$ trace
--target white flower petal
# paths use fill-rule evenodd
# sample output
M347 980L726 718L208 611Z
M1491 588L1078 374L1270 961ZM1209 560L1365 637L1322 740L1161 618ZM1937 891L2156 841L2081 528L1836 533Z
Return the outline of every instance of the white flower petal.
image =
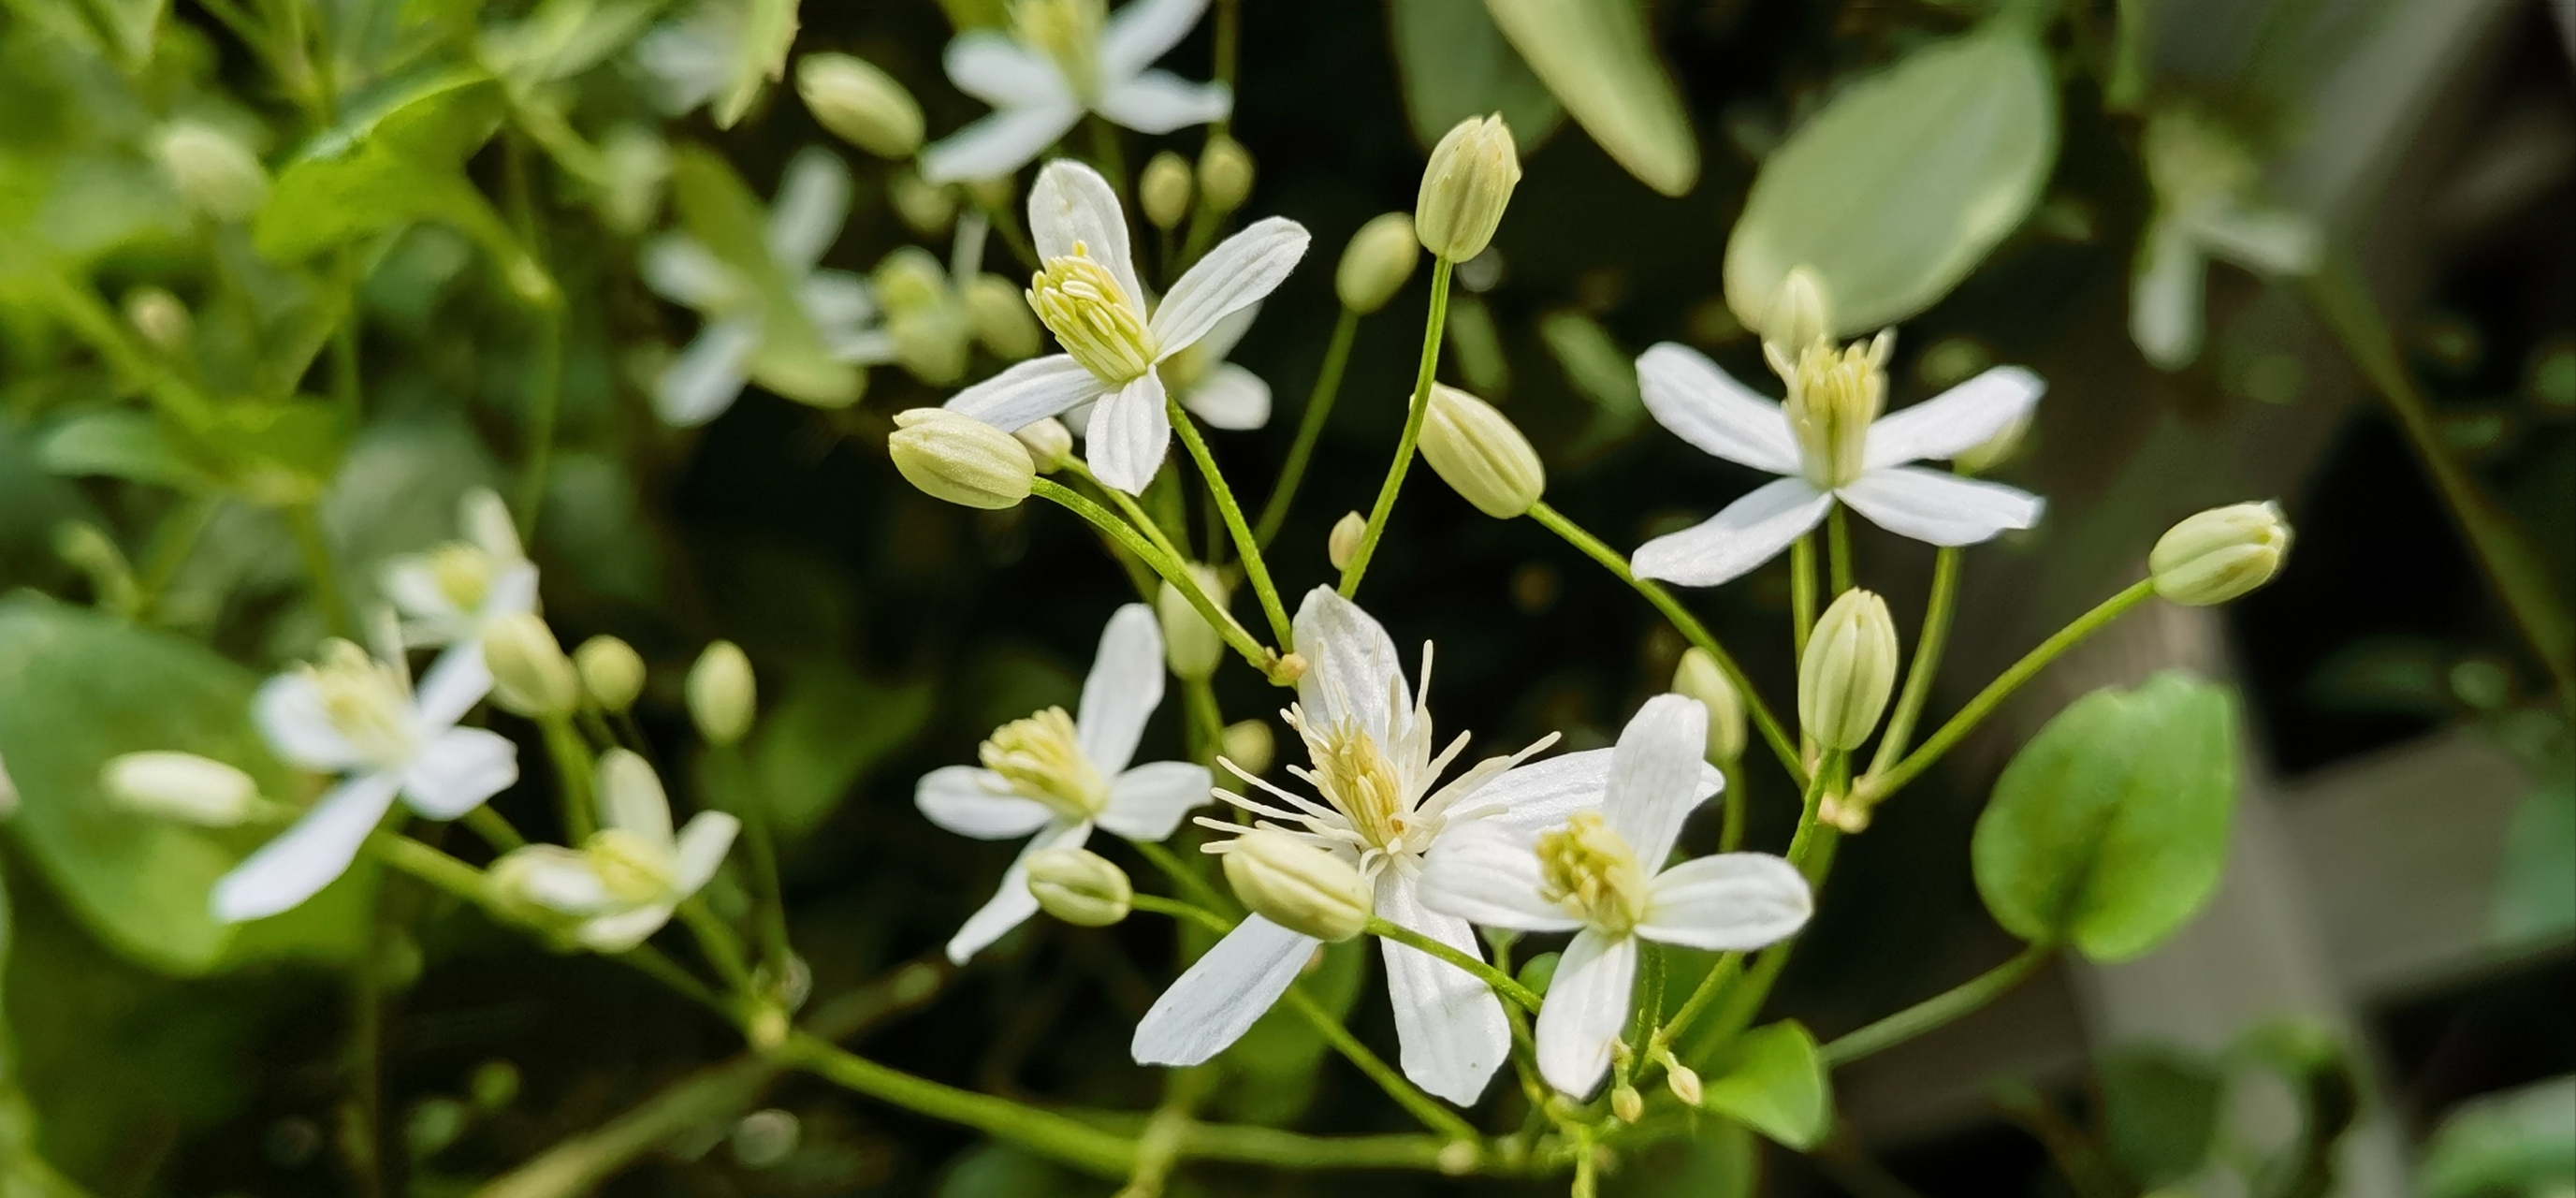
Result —
M1261 303L1257 302L1235 310L1220 319L1191 344L1190 352L1203 362L1221 363L1226 361L1247 333L1259 314Z
M220 922L235 923L272 915L294 908L342 875L391 805L401 780L390 773L371 773L349 778L330 791L287 831L255 852L216 883L210 896L213 915Z
M1055 416L1100 397L1108 388L1068 354L1058 354L1022 361L950 398L943 406L1010 433L1046 417Z
M2280 275L2304 275L2314 271L2323 252L2323 234L2317 222L2303 213L2279 208L2251 208L2230 203L2214 205L2194 214L2191 230L2210 252L2253 270Z
M1050 825L1030 840L1002 877L994 896L961 927L945 946L950 962L960 965L1037 912L1038 902L1027 886L1026 864L1030 856L1049 847L1081 847L1091 831L1091 823L1083 822Z
M1407 1077L1428 1092L1461 1106L1473 1105L1509 1054L1509 1031L1498 999L1480 979L1421 951L1390 940L1382 942L1391 1005L1398 1032L1401 1068ZM1380 875L1376 888L1376 915L1476 956L1483 954L1468 921L1434 911L1421 904L1415 882L1391 870Z
M503 859L520 896L544 908L564 914L586 916L608 908L615 903L587 856L577 850L550 844L532 844L511 851Z
M1778 479L1736 500L1707 521L1683 531L1656 538L1635 551L1632 567L1636 576L1692 586L1715 586L1740 577L1777 555L1822 520L1834 500L1799 477Z
M694 894L708 883L721 865L739 831L740 821L729 813L708 811L697 814L682 828L676 840L675 871L672 887L675 896L684 899Z
M416 733L426 742L451 727L490 692L493 682L479 641L458 644L441 653L421 680L415 697Z
M1109 802L1097 820L1101 828L1132 841L1157 842L1170 838L1188 811L1212 802L1212 777L1205 767L1183 762L1159 762L1136 767L1118 775L1111 784Z
M2206 269L2198 244L2177 220L2159 219L2148 229L2133 276L2130 305L2130 333L2144 358L2162 370L2173 371L2189 365L2199 354L2203 335L2203 292Z
M1012 792L1006 780L992 771L964 765L939 768L922 777L916 788L916 807L934 824L950 832L979 839L1011 839L1033 833L1051 820L1053 814L1044 804Z
M1612 1046L1628 1022L1637 957L1636 941L1631 937L1612 938L1588 929L1575 937L1560 959L1535 1026L1536 1054L1540 1073L1554 1088L1580 1099L1596 1087L1611 1064Z
M488 587L480 619L486 621L499 616L535 612L537 605L539 573L534 563L519 559L499 570Z
M785 170L768 222L766 241L772 256L796 273L810 269L837 238L848 215L852 182L847 168L835 154L811 145L795 154Z
M1131 761L1146 721L1164 696L1164 649L1159 623L1151 606L1143 603L1128 603L1115 611L1105 627L1080 696L1076 720L1078 742L1087 759L1106 777L1116 777Z
M1865 470L1923 460L1946 460L1985 443L2027 417L2047 388L2038 375L2018 366L1998 366L1978 374L1934 398L1882 417L1867 429L1864 453Z
M1029 192L1028 211L1031 235L1041 261L1071 255L1079 243L1087 256L1110 272L1122 289L1122 298L1140 317L1145 315L1144 292L1135 273L1127 223L1117 193L1095 169L1076 161L1060 158L1043 167Z
M1657 870L1668 857L1690 812L1707 796L1698 790L1705 764L1708 712L1700 701L1677 694L1662 694L1649 699L1623 730L1614 749L1610 779L1602 806L1605 824L1625 840L1647 872Z
M639 258L640 275L649 288L674 302L703 311L724 305L742 293L743 285L737 274L701 243L683 234L660 235L645 243Z
M595 952L606 954L622 953L636 948L666 924L676 909L673 904L649 904L613 914L604 915L585 921L576 932L576 937L583 946Z
M1563 825L1574 813L1600 807L1609 778L1613 753L1609 748L1563 754L1510 769L1458 801L1456 807L1464 811L1501 804L1505 810L1475 822L1530 835Z
M481 728L451 728L427 745L402 775L402 792L409 807L431 819L454 819L478 806L518 780L515 744L503 736Z
M950 80L964 93L999 109L1070 104L1070 94L1053 62L1000 32L974 29L952 38L943 55L943 64Z
M1636 360L1642 399L1658 423L1706 453L1773 474L1798 474L1801 461L1795 438L1781 406L1740 383L1704 355L1686 346L1668 342L1654 345Z
M1293 622L1295 651L1308 662L1307 672L1298 679L1298 702L1308 718L1325 728L1349 721L1384 746L1399 742L1411 723L1412 694L1402 674L1394 642L1374 618L1328 586L1318 586L1306 595Z
M1133 495L1141 495L1163 463L1171 436L1165 389L1157 372L1150 369L1118 390L1101 398L1095 405L1085 430L1085 459L1099 482Z
M1001 109L924 148L917 161L922 179L934 185L1009 177L1063 137L1078 122L1084 110L1069 98L1044 104Z
M404 555L388 561L380 572L379 585L385 595L403 615L423 625L451 634L465 615L447 596L439 584L433 568L424 556ZM444 643L443 635L440 641L411 640L415 644Z
M869 284L862 276L846 271L822 269L810 272L797 285L797 301L809 319L830 339L834 331L849 332L868 325L877 316L877 307Z
M1650 883L1646 915L1636 929L1638 935L1661 942L1714 951L1746 951L1761 948L1796 933L1813 914L1810 888L1797 869L1779 857L1758 853L1729 853L1686 861L1655 876Z
M1245 919L1188 969L1159 997L1138 1025L1131 1041L1132 1059L1143 1065L1189 1066L1205 1062L1238 1040L1297 978L1321 941L1281 928L1257 914Z
M327 717L318 688L307 675L297 670L272 676L259 688L253 704L254 718L273 750L292 765L319 772L340 772L357 763L358 754Z
M1836 492L1839 498L1865 517L1889 531L1940 546L1958 546L1984 542L2005 531L2035 526L2046 504L2039 497L2002 484L1964 478L1918 467L1903 466L1873 470Z
M1231 363L1221 362L1206 371L1190 389L1179 397L1183 407L1210 427L1233 431L1258 429L1266 424L1271 414L1272 394L1267 383L1247 370Z
M1097 47L1102 74L1114 80L1132 77L1174 47L1195 27L1206 7L1208 0L1132 0L1108 19Z
M637 769L602 769L595 771L601 826L634 834L657 846L674 845L672 813L668 796L657 775L634 754L619 754Z
M1222 83L1195 83L1163 70L1149 70L1112 88L1093 105L1096 111L1116 124L1147 134L1167 133L1193 125L1212 123L1225 119L1231 110L1232 90Z
M1305 253L1312 238L1298 222L1279 217L1268 217L1256 222L1212 248L1177 281L1153 312L1150 326L1163 355L1168 356L1205 337L1224 317L1260 301L1284 281Z
M654 384L653 402L656 413L667 425L681 428L694 427L714 419L733 403L746 383L745 363L761 337L756 319L725 319L707 324L679 356L668 365Z
M1418 884L1421 900L1430 909L1484 926L1530 932L1572 931L1582 925L1558 906L1542 898L1543 873L1530 836L1486 823L1474 823L1441 836L1428 855Z

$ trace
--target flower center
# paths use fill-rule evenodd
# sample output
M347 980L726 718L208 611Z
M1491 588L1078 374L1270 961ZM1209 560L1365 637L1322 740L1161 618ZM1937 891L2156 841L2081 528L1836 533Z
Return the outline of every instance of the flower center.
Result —
M343 639L326 642L321 661L304 669L319 693L326 719L366 764L393 769L410 761L416 749L410 697L401 677L391 666L372 660L362 648Z
M1077 241L1072 254L1049 259L1034 278L1026 296L1033 310L1069 355L1104 382L1121 385L1142 375L1154 364L1157 346L1149 329L1111 271L1089 256L1086 245Z
M1080 747L1074 722L1061 707L1052 707L1000 727L978 750L983 766L1003 776L1017 793L1040 802L1070 819L1091 819L1107 805L1107 785Z
M1013 32L1022 43L1046 55L1057 64L1072 92L1086 101L1096 98L1100 81L1096 49L1106 20L1106 0L1014 0L1009 9Z
M661 899L670 891L677 867L672 851L631 830L607 829L594 834L584 842L583 854L609 895L621 905L638 905Z
M439 546L428 554L428 565L438 592L460 611L471 613L479 610L486 600L494 573L492 560L489 554L480 548L463 541Z
M1424 851L1439 828L1418 819L1398 772L1374 739L1346 720L1311 740L1312 780L1325 799L1337 809L1368 844L1394 857Z
M1789 392L1784 408L1799 443L1808 481L1829 491L1854 481L1862 474L1868 428L1883 411L1886 383L1885 364L1892 350L1892 338L1884 332L1869 342L1855 342L1838 351L1821 337L1800 350L1794 368L1785 374Z
M1608 935L1625 935L1644 916L1647 878L1627 843L1595 812L1580 812L1571 817L1563 829L1540 836L1536 848L1542 870L1542 897Z
M2225 133L2194 116L2168 114L2150 121L2146 130L2142 156L2159 199L2183 208L2233 199L2257 181L2258 168L2246 151Z

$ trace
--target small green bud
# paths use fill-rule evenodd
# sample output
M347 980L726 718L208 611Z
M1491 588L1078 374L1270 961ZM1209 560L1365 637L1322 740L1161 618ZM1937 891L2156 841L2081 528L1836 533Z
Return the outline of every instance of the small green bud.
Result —
M1509 419L1485 401L1446 385L1433 383L1420 436L1421 454L1441 477L1464 498L1489 516L1508 520L1526 513L1545 491L1545 471L1534 449Z
M990 211L1000 211L1008 209L1017 197L1015 176L1005 174L1000 176L968 181L963 185L978 206Z
M924 237L936 237L945 233L955 218L957 199L956 193L946 186L928 183L911 170L902 170L893 175L888 186L889 196L901 221L913 232Z
M578 704L582 691L580 675L543 619L532 613L521 612L499 617L486 626L482 638L482 652L493 679L492 696L497 704L513 713L534 718L559 716L570 713Z
M1065 923L1086 927L1101 927L1119 923L1130 913L1133 895L1131 880L1117 865L1085 849L1060 847L1041 850L1031 855L1026 866L1027 886L1044 911Z
M1224 874L1237 897L1252 911L1289 930L1330 942L1348 941L1361 933L1374 910L1371 889L1355 867L1331 852L1287 832L1267 828L1251 830L1224 845Z
M1817 621L1800 662L1799 709L1803 727L1824 748L1849 751L1863 743L1875 729L1893 692L1899 657L1898 637L1884 600L1873 592L1855 588L1842 593Z
M238 220L252 215L265 203L270 191L270 178L251 148L211 123L183 118L161 127L152 146L156 158L182 199L198 211L221 220Z
M718 640L709 645L689 672L684 688L687 707L700 736L713 746L724 747L738 743L749 730L756 712L756 682L752 666L739 646L728 640Z
M1219 134L1211 137L1203 150L1197 166L1197 181L1202 200L1209 209L1220 214L1229 213L1240 207L1249 196L1255 177L1255 164L1247 149L1239 142L1229 136Z
M1178 226L1188 215L1193 189L1193 174L1191 166L1177 154L1167 150L1158 153L1148 162L1139 180L1138 192L1141 205L1148 220L1155 228L1168 231Z
M1392 211L1368 220L1350 239L1336 269L1335 282L1338 298L1345 307L1360 314L1371 314L1384 306L1408 281L1415 268L1420 251L1411 215Z
M1335 570L1346 569L1355 556L1366 533L1366 521L1360 513L1354 510L1348 512L1333 525L1328 537L1328 561Z
M1834 334L1830 302L1822 279L1809 267L1802 265L1791 269L1774 294L1770 309L1754 327L1789 360L1796 361L1802 352L1819 341L1830 342Z
M920 148L924 131L924 116L914 97L887 73L866 60L838 53L808 54L798 62L796 87L800 96L818 122L835 134L878 157L894 160L909 158Z
M936 498L972 508L996 510L1017 506L1028 497L1036 471L1029 451L1018 439L978 420L938 408L918 408L896 414L897 431L889 437L889 453L899 472L916 487Z
M165 354L180 355L187 353L193 344L193 319L185 304L167 289L148 285L135 288L126 294L122 308L127 321L151 346Z
M645 664L635 649L620 638L598 634L583 642L574 652L573 661L584 692L591 702L603 710L614 713L628 710L641 692L646 678Z
M1246 719L1226 726L1221 733L1221 755L1245 772L1257 776L1265 773L1275 760L1276 746L1275 734L1266 722L1258 719Z
M1038 472L1052 473L1062 468L1072 452L1072 434L1061 421L1052 416L1023 427L1012 434L1027 449Z
M165 751L127 753L110 760L101 770L99 786L111 803L132 813L206 827L234 827L248 820L260 804L256 781L233 765L190 753Z
M1210 676L1226 651L1221 634L1203 617L1180 590L1167 581L1160 585L1154 607L1161 624L1168 665L1173 675L1185 680L1202 680ZM1186 563L1189 572L1200 588L1222 611L1228 594L1217 571L1200 563Z
M1704 1093L1702 1081L1696 1071L1676 1060L1667 1061L1667 1084L1672 1094L1687 1106L1696 1108L1702 1104Z
M1020 287L999 276L984 273L967 282L963 297L975 337L999 358L1015 362L1035 356L1042 347L1039 325Z
M1671 689L1676 693L1701 701L1708 713L1706 757L1712 764L1739 761L1746 743L1746 717L1741 697L1710 654L1695 646L1684 651L1675 671Z
M1454 263L1473 258L1488 246L1521 176L1514 138L1498 112L1483 118L1470 117L1453 127L1433 150L1419 188L1414 223L1421 245L1435 255Z
M943 306L949 300L950 284L947 272L935 256L918 246L903 246L887 254L871 272L871 282L884 309L896 314Z
M600 147L601 176L596 182L596 202L605 223L612 231L630 236L641 232L653 222L674 167L668 144L649 128L632 123L615 126L602 140Z
M2170 601L2189 606L2209 606L2228 602L2268 583L2281 568L2293 535L2277 502L2241 503L2200 512L2177 523L2159 539L2148 557L2156 593Z
M942 302L935 305L890 313L885 328L893 343L896 362L916 378L935 387L944 387L958 382L966 371L972 331L971 316L961 304Z
M1623 1084L1614 1088L1611 1097L1611 1105L1614 1116L1624 1123L1634 1124L1643 1114L1643 1098L1633 1086Z

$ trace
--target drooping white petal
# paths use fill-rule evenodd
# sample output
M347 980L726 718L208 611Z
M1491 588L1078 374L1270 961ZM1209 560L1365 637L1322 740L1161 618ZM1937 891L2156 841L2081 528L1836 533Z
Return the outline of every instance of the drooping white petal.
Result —
M1655 876L1650 882L1646 914L1635 933L1651 940L1713 951L1746 951L1761 948L1797 932L1812 915L1812 896L1808 884L1795 868L1779 857L1758 853L1729 853L1686 861Z
M1143 291L1134 270L1127 223L1116 190L1092 167L1067 158L1049 162L1040 172L1029 193L1028 208L1031 235L1040 260L1072 255L1078 242L1088 257L1109 271L1118 282L1125 302L1140 316L1145 316Z
M733 301L743 292L743 285L737 274L701 243L682 234L664 234L647 242L640 253L639 268L642 279L653 291L677 303L705 312Z
M1105 627L1080 696L1076 719L1078 740L1085 755L1103 777L1115 777L1131 760L1146 721L1164 696L1164 649L1159 623L1150 605L1129 602L1115 611Z
M876 318L877 308L870 286L863 277L846 271L823 269L810 272L796 286L798 302L807 316L829 339L835 330L849 330L865 326Z
M2199 241L2211 252L2250 269L2281 275L2305 275L2315 269L2323 251L2323 233L2317 222L2303 213L2280 208L2254 208L2226 202L2195 213L2190 224Z
M1839 498L1874 523L1890 531L1935 545L1958 546L1983 542L2007 530L2029 528L2036 524L2046 504L2038 497L2003 484L1963 478L1918 467L1902 466L1872 470L1837 491Z
M1212 802L1212 778L1207 768L1191 763L1157 761L1122 772L1111 782L1109 802L1098 818L1099 827L1132 841L1157 842L1170 838L1188 811Z
M674 894L681 897L692 895L707 884L721 865L740 828L740 821L730 813L707 811L695 815L681 829L676 840L675 870L672 888Z
M951 39L942 57L948 78L964 93L997 108L1018 108L1071 103L1071 95L1053 62L1004 34L989 30L970 30Z
M1223 119L1231 112L1232 90L1222 83L1196 83L1163 70L1150 70L1109 89L1094 105L1096 111L1116 124L1148 134L1167 133L1193 125L1212 123Z
M570 915L590 915L615 904L588 857L577 850L550 844L531 844L509 853L514 883L526 899L552 911Z
M1834 499L1796 476L1774 480L1737 500L1700 525L1651 540L1635 552L1632 563L1635 576L1693 586L1715 586L1737 578L1771 559L1823 520Z
M758 321L750 318L731 318L709 323L655 381L653 397L655 412L666 424L681 428L700 426L721 414L739 395L747 380L745 363L761 337Z
M1187 1066L1202 1063L1236 1042L1296 979L1321 941L1284 929L1256 914L1245 919L1188 969L1156 1001L1138 1025L1131 1041L1132 1059L1143 1065Z
M502 615L535 612L538 589L538 570L533 563L518 559L497 571L487 589L484 606L479 616L486 620Z
M935 185L999 178L1011 175L1063 137L1079 121L1084 109L1068 97L1052 102L999 110L924 148L917 161L922 179Z
M835 241L848 214L852 180L842 160L824 149L809 146L796 154L788 164L772 207L765 238L772 257L795 271L809 270Z
M928 820L947 831L979 839L1012 839L1032 833L1050 822L1053 813L1044 804L1012 792L1007 782L998 773L970 766L947 766L921 777L916 790L916 806Z
M1419 950L1388 940L1382 942L1390 1000L1398 1033L1401 1068L1407 1077L1428 1092L1462 1106L1472 1105L1509 1054L1509 1030L1498 1000L1481 980ZM1477 957L1482 954L1474 932L1466 920L1432 910L1421 903L1415 882L1390 869L1378 876L1375 914Z
M253 706L255 720L273 750L290 763L309 770L336 773L355 765L359 756L328 718L317 686L302 672L288 672L270 677L257 692Z
M1599 1083L1611 1063L1612 1047L1628 1020L1637 956L1636 942L1631 936L1609 937L1590 929L1577 934L1560 959L1535 1027L1537 1061L1541 1075L1557 1090L1578 1098L1588 1095Z
M1776 474L1796 474L1802 467L1796 440L1781 406L1740 383L1700 352L1668 341L1653 346L1636 360L1641 394L1650 413L1664 428L1713 456Z
M1480 821L1441 836L1427 857L1419 883L1421 901L1431 909L1484 926L1530 932L1562 932L1579 928L1581 922L1541 896L1544 877L1531 837Z
M1109 389L1069 354L1056 354L1020 362L954 396L942 406L1007 431L1013 431L1100 397Z
M2147 232L2132 281L2129 316L2131 337L2147 361L2165 371L2179 370L2197 358L2203 335L2203 292L2206 271L2199 245L2179 221L2168 218L2155 221Z
M1601 805L1611 767L1612 749L1597 749L1563 754L1514 768L1492 779L1459 804L1462 811L1501 806L1503 810L1476 822L1530 836L1563 825L1572 814Z
M962 965L971 957L1037 912L1038 902L1027 886L1026 864L1031 854L1054 847L1081 847L1091 831L1090 822L1051 824L1032 838L1004 874L993 897L967 921L946 945L946 953L951 963Z
M598 770L597 802L602 827L632 833L656 845L674 844L672 813L667 793L649 767L634 770Z
M1640 864L1650 872L1660 867L1670 853L1688 815L1705 796L1699 792L1706 745L1708 712L1701 702L1677 693L1650 697L1623 730L1614 749L1611 772L1603 807L1604 823L1627 842Z
M1298 701L1307 717L1328 728L1348 721L1384 746L1400 742L1411 725L1413 701L1391 638L1374 617L1327 586L1318 586L1306 595L1293 622L1295 651L1308 662L1307 672L1298 679Z
M1211 249L1179 279L1153 312L1150 326L1162 354L1167 357L1204 337L1222 318L1260 301L1284 281L1305 253L1312 238L1302 225L1282 217L1268 217L1256 222Z
M454 819L478 806L517 780L516 746L504 736L481 728L451 728L426 745L402 776L402 793L409 807L431 819Z
M1132 495L1141 495L1164 461L1171 434L1164 387L1157 371L1151 369L1096 402L1085 431L1085 458L1098 481Z
M211 894L211 912L219 922L233 923L274 915L297 906L343 874L365 840L389 808L400 785L399 777L389 773L368 773L349 778L324 795L317 804L284 833L248 857L216 883Z
M1175 46L1195 27L1206 7L1208 0L1133 0L1117 11L1107 22L1097 47L1102 74L1111 79L1124 79L1135 75Z
M595 952L610 954L625 952L637 947L666 924L676 909L672 904L649 904L587 920L575 931L576 939L585 947Z
M1233 431L1257 429L1265 426L1271 414L1272 394L1267 383L1249 371L1231 363L1221 362L1204 372L1190 389L1179 397L1183 407L1210 427Z
M488 694L494 684L479 641L455 645L439 655L422 679L415 694L416 728L424 741L451 727Z
M1863 464L1868 470L1923 460L1947 460L1986 442L2028 416L2047 387L2043 379L2020 366L1998 366L1978 374L1934 398L1882 417L1867 429Z

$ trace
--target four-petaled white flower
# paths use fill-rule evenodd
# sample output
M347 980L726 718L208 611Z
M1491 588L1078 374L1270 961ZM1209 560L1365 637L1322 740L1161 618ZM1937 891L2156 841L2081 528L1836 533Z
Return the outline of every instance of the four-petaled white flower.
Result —
M2317 222L2303 212L2261 204L2254 196L2261 168L2225 133L2186 112L2157 113L2147 124L2143 156L2156 201L2141 244L2132 284L2130 326L2133 340L2152 365L2177 371L2198 357L2204 334L2203 297L2208 259L2215 257L2270 276L2302 276L2314 270L2323 251L2323 234Z
M712 879L739 831L739 821L727 812L701 811L675 833L668 796L649 764L629 750L611 749L598 763L596 791L601 828L579 850L553 845L532 845L511 851L492 865L489 884L509 901L525 904L544 917L561 917L568 940L597 952L620 953L641 944L668 921L678 905L696 894Z
M1165 372L1176 357L1215 337L1225 319L1254 305L1282 283L1308 248L1309 233L1295 221L1274 217L1259 220L1213 248L1183 275L1150 313L1132 261L1127 224L1116 193L1096 171L1075 161L1057 160L1042 170L1029 197L1029 223L1043 267L1030 285L1029 302L1065 352L1024 361L956 395L946 406L1009 432L1088 403L1092 407L1084 430L1088 465L1102 483L1139 495L1162 463L1170 438Z
M980 748L982 767L946 766L921 778L916 805L933 823L958 834L983 839L1032 838L1005 873L996 894L947 942L947 956L960 964L1034 914L1039 907L1025 880L1030 855L1047 848L1083 846L1095 826L1136 842L1158 842L1171 836L1189 810L1210 802L1210 774L1196 763L1161 762L1129 767L1145 724L1164 692L1164 651L1159 625L1150 606L1136 602L1122 607L1109 620L1080 697L1078 718L1053 707L999 728Z
M537 603L538 571L526 557L503 501L489 489L473 488L459 502L461 539L423 553L394 557L383 566L380 586L403 618L400 638L408 646L454 646L451 652L481 659L480 643L485 628L500 617L534 611Z
M921 177L936 184L1010 175L1069 132L1087 111L1139 132L1157 134L1226 118L1232 98L1224 84L1197 84L1148 66L1180 41L1197 24L1208 0L1134 0L1111 17L1103 0L1015 0L1010 7L1012 31L969 30L950 42L943 59L948 76L960 90L993 106L997 111L923 150L920 160Z
M518 773L513 742L489 730L456 727L457 721L484 696L491 683L479 653L448 653L426 674L416 696L400 661L377 661L352 642L326 641L318 663L275 676L262 686L254 701L255 719L277 754L301 768L345 776L286 832L251 855L213 887L212 908L217 919L236 923L292 909L342 875L398 795L419 815L447 821L463 815L515 781Z
M1438 777L1465 748L1464 734L1436 753L1427 705L1431 651L1424 647L1421 698L1407 687L1391 637L1371 616L1326 587L1308 594L1294 622L1296 649L1310 664L1286 718L1305 742L1312 767L1291 770L1321 796L1310 799L1246 776L1267 798L1221 795L1279 828L1343 856L1372 881L1376 915L1473 955L1482 955L1468 921L1427 908L1418 889L1425 855L1448 838L1484 825L1531 834L1597 804L1611 764L1608 750L1567 754L1529 766L1520 762L1555 741L1552 735L1515 754L1485 759L1443 786ZM1255 915L1246 919L1181 976L1157 1001L1136 1030L1131 1051L1140 1064L1189 1065L1207 1060L1242 1036L1296 978L1320 942ZM1509 1029L1498 1001L1482 980L1415 948L1387 940L1383 953L1405 1074L1427 1091L1462 1105L1474 1102L1509 1051Z
M1947 459L1980 445L2027 417L2046 386L2036 375L2014 366L1992 368L1932 399L1882 418L1891 334L1883 332L1875 340L1838 349L1821 338L1794 352L1766 343L1764 353L1789 390L1785 405L1759 396L1695 350L1670 342L1653 346L1636 362L1644 402L1661 425L1711 455L1784 477L1744 495L1698 526L1649 541L1633 555L1638 577L1711 587L1739 577L1773 557L1820 523L1838 500L1889 531L1944 547L1971 544L2036 524L2045 502L2025 491L1910 465L1917 461Z
M1659 871L1690 812L1712 792L1703 779L1707 712L1695 699L1669 694L1650 699L1622 732L1613 754L1606 794L1599 811L1583 811L1539 835L1489 822L1448 838L1431 855L1421 883L1426 905L1479 925L1529 932L1576 932L1553 975L1535 1028L1540 1073L1557 1089L1580 1099L1600 1082L1628 1019L1640 938L1704 950L1750 950L1795 934L1812 913L1810 887L1787 861L1762 853L1731 853L1691 860Z

